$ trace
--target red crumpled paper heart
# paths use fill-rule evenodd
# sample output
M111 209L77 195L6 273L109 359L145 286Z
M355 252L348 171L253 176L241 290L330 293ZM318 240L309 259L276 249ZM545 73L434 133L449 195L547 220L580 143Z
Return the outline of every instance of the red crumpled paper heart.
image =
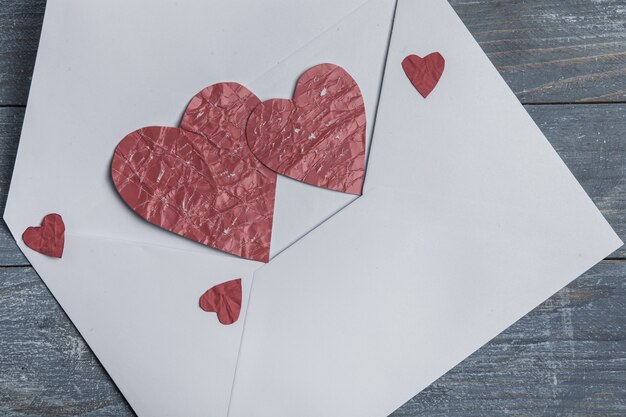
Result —
M244 135L245 124L251 111L260 101L253 93L237 83L219 83L206 88L192 99L182 119L181 128L163 127L146 127L130 133L116 147L111 168L113 181L120 195L133 211L155 225L201 243L244 258L266 262L269 258L276 184L276 174L261 164L250 151Z
M28 227L24 232L22 236L23 242L30 248L42 254L53 257L62 258L64 247L64 240L65 226L61 216L59 214L53 213L45 216L40 227Z
M425 98L430 94L438 83L444 70L445 64L445 60L439 52L434 52L423 58L416 55L408 55L402 62L402 66L408 78L421 95Z
M361 92L355 80L341 67L331 64L320 64L309 69L298 79L293 100L275 99L265 101L255 108L248 121L246 132L248 142L252 151L261 162L274 171L303 182L333 190L359 195L362 191L364 176L366 119L365 108Z
M239 317L242 303L242 290L241 279L235 279L215 286L206 291L200 298L199 303L201 309L207 312L216 312L219 322L225 325L231 324L237 321Z

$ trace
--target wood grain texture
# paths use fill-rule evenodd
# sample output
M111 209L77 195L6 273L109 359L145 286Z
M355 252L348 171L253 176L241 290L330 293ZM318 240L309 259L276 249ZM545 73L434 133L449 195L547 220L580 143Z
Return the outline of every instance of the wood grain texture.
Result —
M626 104L599 104L597 105L553 105L527 106L526 108L577 179L599 208L622 240L626 242ZM611 258L626 258L626 248L622 247L612 254Z
M466 25L522 102L565 102L626 101L626 4L623 0L465 0L451 0L453 5Z
M0 211L4 212L8 192L19 141L24 112L23 108L0 108ZM19 249L9 231L4 221L0 220L0 265L28 265L28 262Z
M626 101L626 2L622 0L450 0L452 5L522 102ZM30 0L26 1L0 0L0 105L25 105L45 6L45 0Z
M46 0L30 0L26 1L6 0L0 0L0 105L22 105L26 104L29 88L39 40L45 7Z
M547 301L394 413L393 417L486 416L612 416L626 416L626 262L626 249L621 249L606 260ZM625 102L626 94L626 0L451 0L452 4L514 91L524 103ZM0 415L10 417L39 416L83 416L124 417L134 415L88 347L22 255L4 225L0 221ZM590 105L529 105L527 109L623 240L626 235L626 104L598 104ZM45 7L45 0L0 0L0 210L4 209L24 111L26 101Z

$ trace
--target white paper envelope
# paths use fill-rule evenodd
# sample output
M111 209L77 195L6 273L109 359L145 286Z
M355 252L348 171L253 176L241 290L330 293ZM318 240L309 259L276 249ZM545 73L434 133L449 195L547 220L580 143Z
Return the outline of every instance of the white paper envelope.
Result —
M512 322L617 247L619 241L444 0L399 1L389 58L388 47L396 0L251 1L189 0L182 2L49 0L5 219L21 247L139 416L256 416L385 415ZM116 144L129 132L148 125L176 126L190 98L208 84L237 80L263 99L291 96L296 80L307 68L327 61L343 66L359 84L365 100L371 151L364 196L357 198L278 177L271 260L267 265L230 256L155 227L135 215L119 198L109 178L110 161ZM250 310L233 326L223 326L197 306L200 294L215 284L241 276L244 281L244 308L257 269ZM62 260L45 258L19 243L21 233L51 211L62 214L66 223L66 250ZM399 62L409 53L425 54L434 50L442 52L448 63L440 84L426 101L421 98L403 74ZM238 358L245 315L247 322L239 363Z
M47 7L35 71L10 193L4 217L21 248L135 410L141 416L226 416L253 270L263 265L211 249L156 227L138 217L120 200L110 178L110 163L116 145L128 132L149 125L176 126L191 97L209 84L236 80L251 89L262 99L291 96L297 78L309 67L327 61L344 66L358 82L366 103L369 141L377 103L395 2L391 0L252 1L198 0L179 2L49 0ZM282 178L278 180L271 255L279 253L356 198ZM243 278L244 304L240 321L231 326L221 326L213 314L204 313L198 306L199 296L213 285L236 278ZM20 234L51 212L61 213L67 226L64 258L52 260L25 247Z
M514 322L622 244L445 0L398 0L363 196L255 272L229 415L233 417L381 417L386 416ZM400 62L409 54L425 55L438 50L446 59L446 69L433 93L424 100L405 76Z

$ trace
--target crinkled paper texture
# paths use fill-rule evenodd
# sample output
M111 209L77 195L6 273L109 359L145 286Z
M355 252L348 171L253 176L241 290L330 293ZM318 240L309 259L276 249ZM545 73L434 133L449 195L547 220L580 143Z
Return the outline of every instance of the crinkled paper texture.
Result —
M247 137L251 150L261 162L274 171L303 182L337 191L360 195L364 178L366 119L365 108L361 92L355 80L341 67L331 64L320 64L309 69L298 80L293 99L274 99L263 102L252 112L247 127Z
M215 312L220 323L227 325L235 323L238 319L240 314L242 302L242 288L241 279L235 279L215 286L206 291L200 298L199 303L201 309L207 312Z
M422 58L417 55L408 55L402 62L402 66L408 78L421 95L425 98L431 93L438 83L443 73L445 66L445 60L439 52L434 52Z
M62 258L64 248L65 226L62 217L58 214L54 213L46 215L42 221L41 226L37 227L28 227L22 235L22 239L26 246L42 254L53 257Z
M182 119L181 128L163 127L146 127L130 133L117 145L112 162L112 177L119 194L132 210L155 225L201 243L244 258L265 262L269 260L276 182L276 174L258 162L247 146L244 134L245 123L252 109L260 101L250 91L235 83L223 83L207 87L192 99Z

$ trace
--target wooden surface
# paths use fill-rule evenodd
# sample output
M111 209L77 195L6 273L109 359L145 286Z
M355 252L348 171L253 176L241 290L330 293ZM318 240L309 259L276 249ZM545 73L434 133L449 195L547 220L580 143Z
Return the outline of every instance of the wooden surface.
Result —
M575 0L559 1L455 0L451 3L591 197L624 240L626 234L626 0ZM482 416L626 416L626 249L621 249L532 312L398 410L393 416ZM130 416L134 415L96 359L13 242L3 223L0 227L0 416ZM45 0L0 0L0 207L4 207L19 136L45 5Z

